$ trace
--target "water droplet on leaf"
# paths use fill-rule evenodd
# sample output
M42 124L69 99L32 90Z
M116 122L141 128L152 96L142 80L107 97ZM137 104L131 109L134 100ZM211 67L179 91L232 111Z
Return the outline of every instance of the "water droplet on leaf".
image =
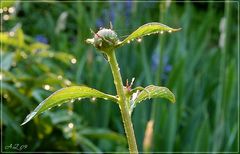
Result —
M74 58L72 58L71 61L72 64L74 64L78 61Z
M4 79L3 78L3 74L0 73L0 80Z
M142 38L138 38L137 41L138 42L140 43L142 40Z
M43 88L46 90L50 90L51 87L50 86L46 84L45 86L44 84Z
M71 130L74 126L74 124L73 123L69 123L68 126Z
M12 31L10 31L9 34L10 37L12 37L16 34Z
M96 100L96 98L94 97L90 100L93 102L97 101Z
M13 7L9 7L8 12L11 14L15 12L15 8Z

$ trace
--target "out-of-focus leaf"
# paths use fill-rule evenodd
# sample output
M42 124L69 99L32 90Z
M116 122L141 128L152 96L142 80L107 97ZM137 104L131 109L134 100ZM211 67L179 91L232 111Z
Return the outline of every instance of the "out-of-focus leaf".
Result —
M17 31L13 33L15 34L12 36L8 33L6 32L0 33L1 36L0 41L4 46L4 44L17 47L24 48L28 48L25 46L24 39L24 34L22 30L23 29L18 28L20 29L15 30Z
M70 54L63 52L56 52L45 50L43 51L41 51L37 53L38 56L46 58L54 58L66 64L71 64L71 59L75 58Z
M81 116L80 118L79 115L74 112L69 113L69 111L67 110L57 110L57 111L53 113L51 112L48 113L49 117L50 115L51 120L54 125L59 123L68 122L72 120L73 119L77 119L79 121L81 120ZM70 115L71 113L71 116L67 116L65 115Z
M2 110L1 110L2 112L3 124L7 125L13 128L19 135L23 137L24 136L22 130L19 126L19 125L16 121L15 119L14 121L14 116L12 114L3 103L2 105Z
M109 130L101 129L85 129L79 132L81 133L81 134L85 136L90 137L104 139L112 140L112 141L125 144L126 142L126 141L125 137L119 134Z
M68 15L68 13L69 12L66 11L62 12L57 21L57 24L55 29L55 33L58 34L66 28L67 19Z
M27 116L22 124L23 125L27 123L29 121L34 117L39 114L55 106L60 105L64 103L69 102L75 99L90 98L99 98L106 99L110 100L114 102L118 102L118 99L114 96L107 94L101 92L95 89L84 86L73 86L71 87L63 88L57 91L50 96L42 102L36 107L34 111Z
M178 31L182 28L176 29L174 29L163 24L156 22L150 22L152 23L148 23L143 25L136 30L127 37L127 38L122 41L118 43L117 47L122 46L131 41L136 39L140 39L144 36L154 34L159 34L159 33L161 34L165 32L169 32L169 33Z
M49 48L49 46L43 43L37 42L36 43L32 43L29 47L29 48L31 51L38 50L45 50Z
M2 63L1 61L2 65L2 69L6 70L6 71L10 69L12 62L12 61L14 54L12 53L5 53L4 55L3 53L2 59Z
M88 139L81 136L78 136L77 138L77 142L83 147L84 151L90 152L89 151L91 152L98 153L102 154L100 153L102 153L100 149L89 140Z
M8 83L3 82L2 85L2 90L5 91L5 90L9 92L14 96L19 99L20 102L25 106L30 109L31 107L31 103L29 99L27 98L29 97L27 97L22 94L12 85L6 84Z
M2 10L4 7L9 7L14 5L16 2L17 1L3 1L1 2L1 6L0 6Z

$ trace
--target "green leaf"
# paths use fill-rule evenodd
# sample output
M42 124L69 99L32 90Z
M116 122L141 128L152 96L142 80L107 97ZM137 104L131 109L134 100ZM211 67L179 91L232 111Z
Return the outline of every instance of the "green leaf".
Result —
M119 47L122 46L127 43L131 41L136 39L140 39L144 36L154 34L164 34L162 33L167 32L169 33L178 31L182 28L174 29L172 28L160 23L156 22L150 22L152 23L148 23L143 25L136 30L125 39L123 41L119 42L117 46L115 47Z
M141 91L134 99L134 97L133 96L131 102L132 100L133 102L132 107L135 107L136 104L146 99L157 98L163 98L167 99L173 103L175 103L175 97L173 93L167 88L166 87L162 87L151 85L150 85L148 86ZM135 93L132 95L134 96L134 94L138 94L137 93Z
M42 102L36 107L34 111L27 116L24 121L21 125L23 125L30 121L32 118L41 113L55 106L60 105L64 103L69 102L72 100L76 99L89 98L101 98L111 100L115 102L118 102L118 99L114 96L103 93L95 89L84 86L73 86L71 87L63 88L57 91L50 96Z

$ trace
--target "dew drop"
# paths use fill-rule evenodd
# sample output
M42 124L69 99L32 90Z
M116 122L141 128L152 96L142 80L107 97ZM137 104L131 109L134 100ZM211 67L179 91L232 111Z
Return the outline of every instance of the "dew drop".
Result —
M46 90L50 90L51 87L47 84L42 87Z
M70 102L72 103L76 100L73 99L72 98Z
M51 108L48 108L48 110L51 110Z
M71 130L74 126L74 124L72 123L68 123L68 126Z
M71 61L72 64L76 64L77 60L74 58L72 58Z
M108 98L104 98L104 100L108 100Z
M78 101L79 101L83 98L81 98L79 96Z
M128 40L127 42L129 45L130 41L130 40Z
M0 74L0 80L4 79L3 78L3 74L1 72Z
M138 42L140 43L142 40L142 38L138 38L137 41Z
M10 7L8 10L9 13L11 14L15 12L15 8L14 7Z
M163 31L159 32L162 34L165 32Z
M96 98L94 97L90 99L92 100L90 101L95 102L96 100Z
M4 11L6 12L8 9L7 7L4 7L3 10Z
M60 107L62 105L60 104L57 106Z
M10 16L6 14L3 16L3 20L7 21L8 19L9 21Z
M16 34L12 31L10 31L9 34L10 37L12 37Z
M172 30L167 31L170 33L172 33Z

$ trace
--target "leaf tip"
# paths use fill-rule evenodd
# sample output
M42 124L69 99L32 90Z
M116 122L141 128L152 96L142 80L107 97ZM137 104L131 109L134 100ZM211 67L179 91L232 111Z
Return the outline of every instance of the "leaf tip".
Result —
M176 28L178 29L173 29L174 32L180 31L182 28Z
M169 90L171 94L171 97L173 98L169 99L171 103L175 104L176 103L176 99L174 94Z
M28 115L27 116L21 125L22 126L29 122L37 113L38 112L33 112Z
M22 122L20 126L22 126L26 124L26 123L30 121L31 120L24 120L23 123Z

